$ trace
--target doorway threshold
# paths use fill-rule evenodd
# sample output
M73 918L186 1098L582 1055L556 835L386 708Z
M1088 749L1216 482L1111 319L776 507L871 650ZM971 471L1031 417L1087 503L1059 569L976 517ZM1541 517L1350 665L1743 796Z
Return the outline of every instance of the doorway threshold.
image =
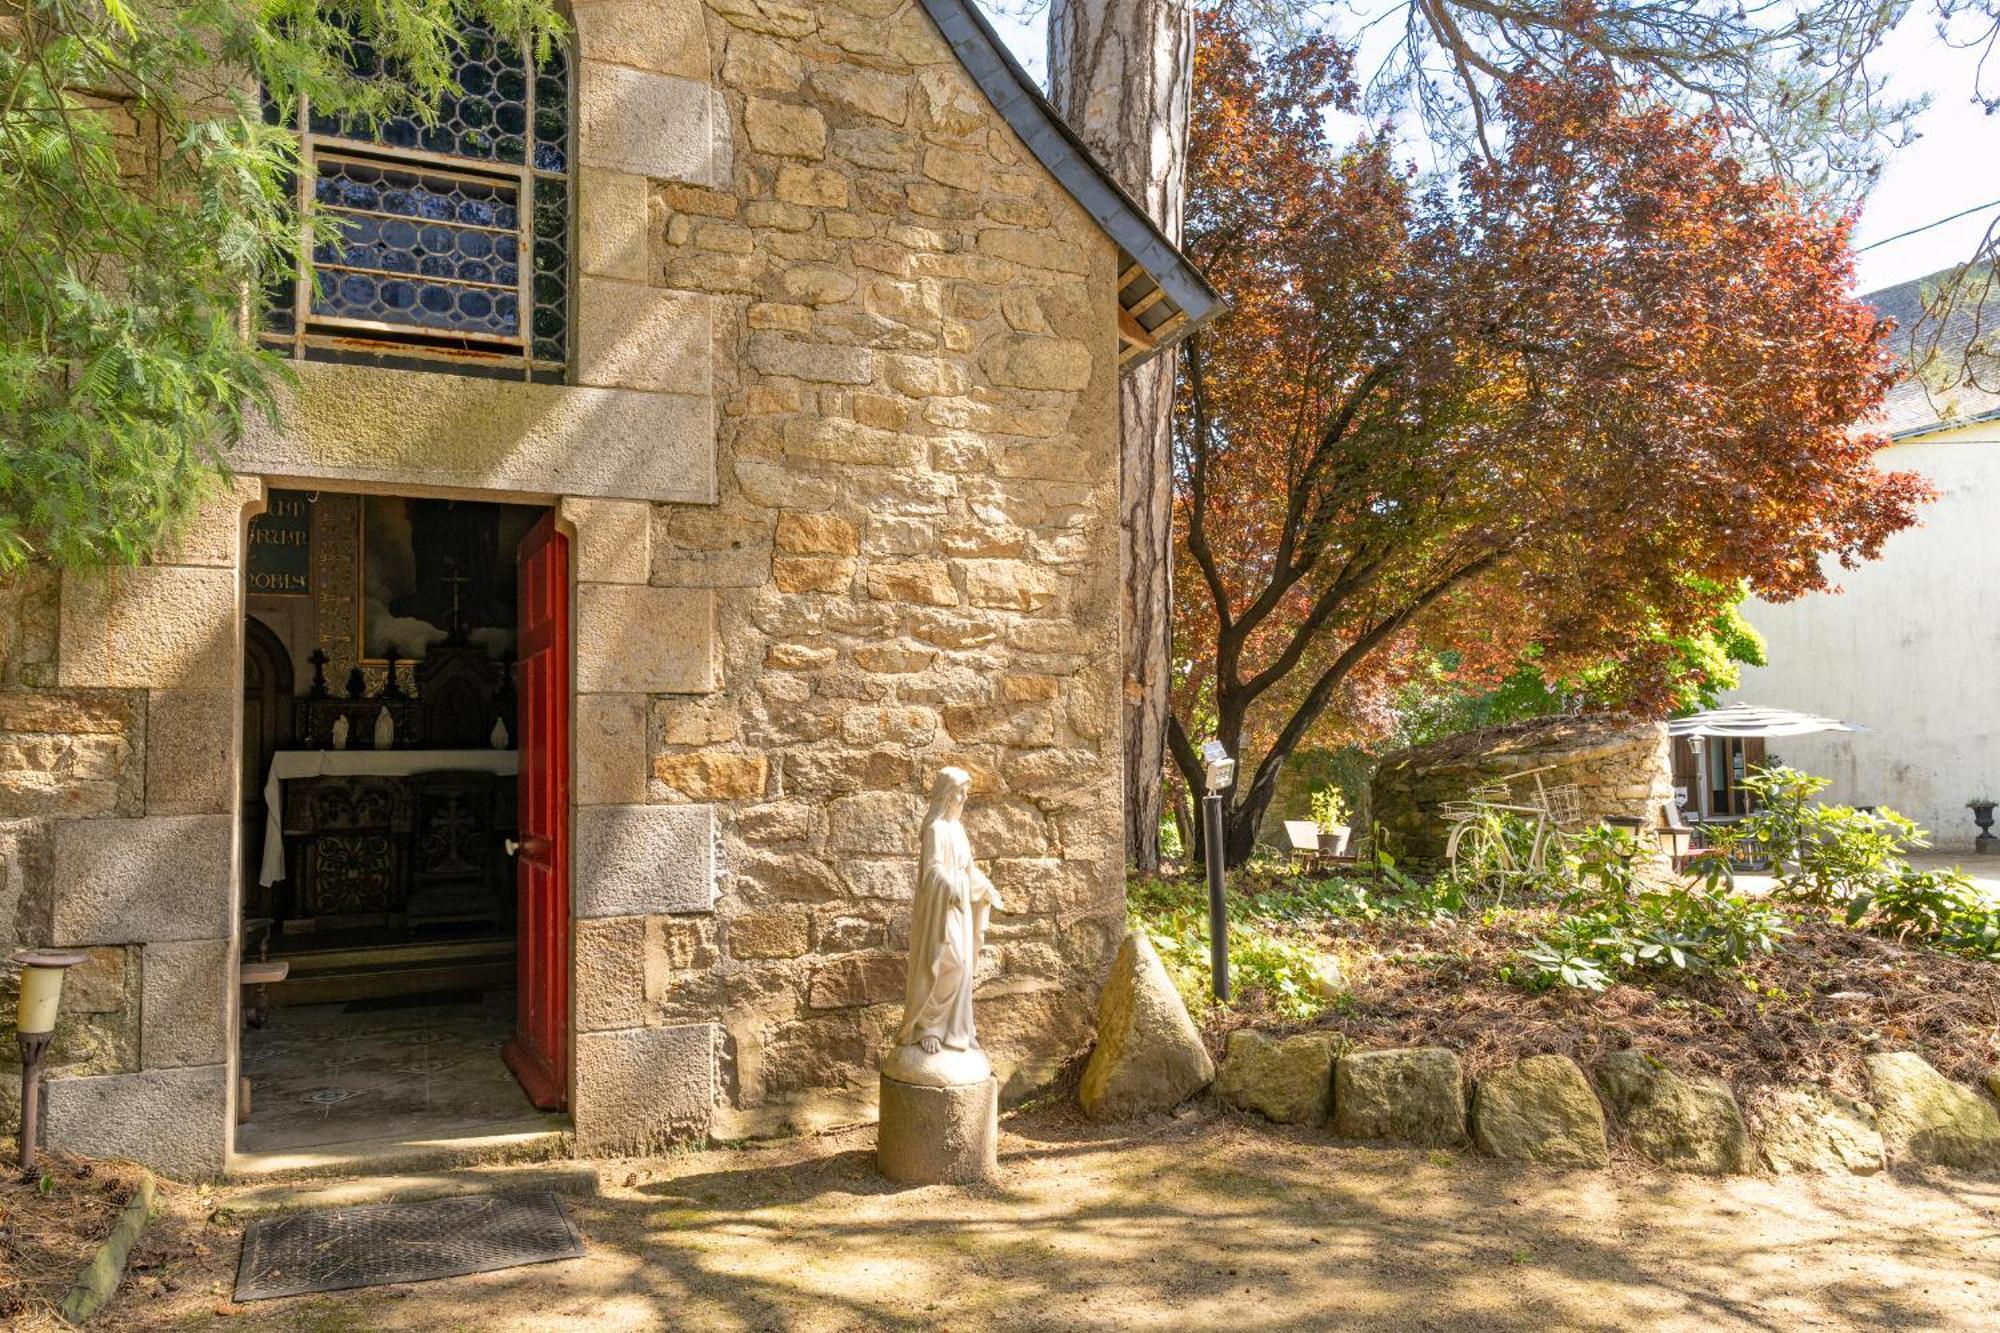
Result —
M474 1128L450 1137L392 1136L260 1151L238 1151L231 1156L227 1174L231 1179L276 1181L326 1176L361 1176L398 1174L478 1165L550 1161L571 1157L570 1125L567 1116L551 1112Z

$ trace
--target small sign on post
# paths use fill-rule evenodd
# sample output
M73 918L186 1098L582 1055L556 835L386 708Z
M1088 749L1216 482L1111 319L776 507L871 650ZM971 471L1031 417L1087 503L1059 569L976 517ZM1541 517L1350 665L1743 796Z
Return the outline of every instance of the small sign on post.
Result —
M1234 782L1235 762L1220 742L1212 740L1204 745L1206 777L1203 801L1203 839L1209 896L1212 995L1218 1002L1227 1002L1230 996L1224 868L1223 802L1225 793Z

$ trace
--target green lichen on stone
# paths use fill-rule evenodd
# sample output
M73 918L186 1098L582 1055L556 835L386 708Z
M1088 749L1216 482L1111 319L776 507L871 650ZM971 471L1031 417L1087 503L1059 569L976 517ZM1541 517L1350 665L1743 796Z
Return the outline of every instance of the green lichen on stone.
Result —
M1279 1040L1247 1028L1230 1034L1226 1057L1215 1081L1215 1096L1227 1106L1258 1112L1274 1122L1289 1124L1318 1124L1326 1118L1331 1103L1335 1045L1333 1037L1313 1032Z
M1582 1070L1570 1058L1559 1055L1530 1056L1479 1081L1473 1100L1473 1135L1480 1150L1496 1157L1560 1166L1603 1167L1610 1161L1604 1116L1596 1096Z
M1455 1053L1437 1048L1351 1052L1340 1057L1335 1072L1334 1132L1343 1138L1375 1140L1441 1147L1456 1146L1466 1140L1466 1099L1461 1065Z
M1606 1057L1594 1070L1598 1090L1635 1151L1663 1166L1712 1174L1741 1174L1751 1170L1751 1139L1730 1087L1714 1078L1680 1076L1639 1051L1621 1051Z
M1914 1051L1873 1053L1865 1061L1882 1136L1892 1160L1974 1169L2000 1169L2000 1111L1985 1097L1946 1078Z

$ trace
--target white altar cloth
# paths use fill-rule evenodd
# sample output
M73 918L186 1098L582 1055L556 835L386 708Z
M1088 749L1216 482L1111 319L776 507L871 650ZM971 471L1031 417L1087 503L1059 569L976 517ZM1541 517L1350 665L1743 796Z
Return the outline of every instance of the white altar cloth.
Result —
M282 836L282 782L294 778L331 775L373 775L400 776L433 771L481 771L510 776L518 770L518 754L516 750L354 749L330 751L280 751L274 754L264 787L267 816L259 885L268 886L287 877Z

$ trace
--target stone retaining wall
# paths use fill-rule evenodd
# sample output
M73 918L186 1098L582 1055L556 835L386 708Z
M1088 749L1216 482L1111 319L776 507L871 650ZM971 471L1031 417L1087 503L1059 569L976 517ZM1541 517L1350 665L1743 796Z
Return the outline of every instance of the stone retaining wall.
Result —
M1315 1032L1278 1039L1246 1028L1233 1033L1213 1090L1221 1104L1281 1123L1324 1126L1341 1139L1446 1148L1469 1145L1488 1155L1561 1167L1605 1167L1614 1141L1662 1167L1707 1174L1741 1174L1760 1170L1871 1174L1887 1166L1932 1165L1979 1171L2000 1171L2000 1065L1987 1073L1982 1090L1949 1081L1914 1052L1877 1052L1865 1060L1872 1102L1853 1101L1816 1086L1759 1088L1741 1106L1728 1084L1714 1078L1681 1074L1639 1051L1615 1052L1587 1072L1563 1055L1534 1055L1473 1082L1464 1077L1456 1055L1444 1049L1336 1050L1338 1038Z
M1582 805L1580 825L1586 827L1611 816L1637 817L1649 828L1657 826L1673 797L1666 724L1617 714L1538 719L1465 733L1386 756L1378 764L1370 789L1371 817L1390 839L1390 851L1407 860L1432 863L1442 858L1447 827L1439 808L1446 803L1464 800L1475 787L1537 770L1543 784L1575 783ZM1517 797L1533 794L1533 777L1516 777L1511 788Z

